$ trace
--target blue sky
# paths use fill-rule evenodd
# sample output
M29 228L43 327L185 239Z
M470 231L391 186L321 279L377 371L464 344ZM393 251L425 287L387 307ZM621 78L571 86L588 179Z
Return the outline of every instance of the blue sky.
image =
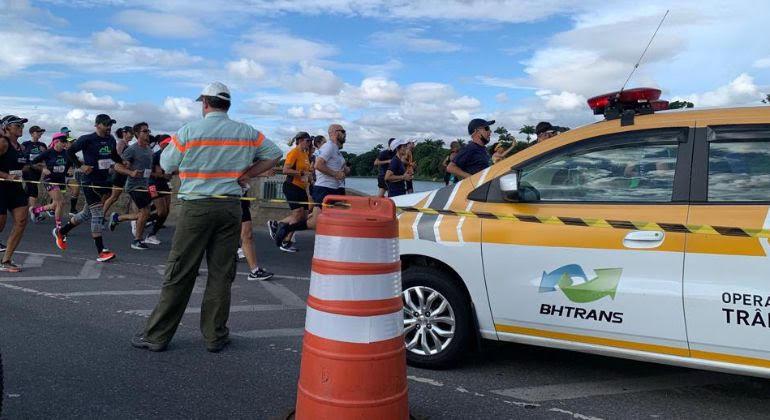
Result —
M119 0L30 1L0 0L0 16L6 24L0 31L0 83L0 114L18 113L50 131L66 124L82 134L91 129L95 114L106 111L123 125L148 120L155 132L170 132L200 116L200 107L192 101L207 82L218 80L230 85L234 95L232 117L253 124L282 145L299 129L321 134L331 122L342 122L349 131L348 149L362 152L390 137L453 139L466 136L467 121L474 117L494 118L511 130L543 120L572 127L595 120L584 103L587 97L619 89L667 7L672 11L629 86L648 85L663 88L665 98L692 100L698 107L759 104L770 83L770 31L766 30L770 6L761 2L680 1L612 2L561 0L420 0L280 0L181 1Z

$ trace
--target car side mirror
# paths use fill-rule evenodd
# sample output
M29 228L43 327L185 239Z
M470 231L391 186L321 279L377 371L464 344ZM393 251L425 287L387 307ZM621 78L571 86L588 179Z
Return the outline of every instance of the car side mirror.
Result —
M504 175L499 178L500 189L502 193L504 198L508 201L519 201L519 181L518 172L514 171L514 172Z

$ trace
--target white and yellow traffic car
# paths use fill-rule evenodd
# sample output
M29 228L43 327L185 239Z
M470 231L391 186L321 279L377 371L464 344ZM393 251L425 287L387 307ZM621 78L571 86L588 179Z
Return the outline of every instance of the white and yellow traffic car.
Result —
M402 261L407 353L410 364L426 367L446 367L461 358L478 338L524 343L676 365L770 377L770 215L770 107L653 112L627 104L612 118L575 129L532 146L453 186L431 192L400 196L394 200L399 207L400 250Z

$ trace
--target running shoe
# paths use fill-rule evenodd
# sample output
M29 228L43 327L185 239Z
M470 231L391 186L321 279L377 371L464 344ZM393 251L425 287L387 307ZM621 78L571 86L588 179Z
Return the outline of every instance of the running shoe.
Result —
M114 232L117 226L120 222L119 219L119 215L117 212L113 212L110 216L109 223L109 229Z
M283 240L288 233L287 230L288 225L284 223L278 222L276 232L274 237L273 235L273 239L275 242L276 246L281 247L282 243L283 245Z
M267 271L262 268L258 267L249 273L247 280L252 281L265 281L271 279L274 275L274 273Z
M131 248L137 250L146 250L150 248L143 242L139 240L134 240L131 244Z
M286 252L290 253L294 253L299 252L297 248L293 246L291 242L283 242L279 247L280 250Z
M35 213L33 208L32 207L28 207L29 220L30 220L35 224L39 222L38 215L36 214Z
M7 247L5 244L1 243L0 244L0 252L2 252L6 251Z
M137 221L133 220L131 222L131 231L132 237L136 238L136 222Z
M55 216L55 211L53 210L49 210L46 212L48 217L50 218L54 218Z
M267 220L267 225L270 236L272 240L275 240L278 228L278 222L274 220Z
M245 256L244 252L242 248L238 248L237 253L237 254L238 259L244 259L245 257Z
M145 238L144 242L147 244L155 245L159 245L161 244L161 240L160 242L155 235L151 235L146 238Z
M61 250L66 250L67 248L67 241L66 236L61 234L59 228L54 228L52 231L53 238L54 236L56 246Z
M14 261L7 261L9 262L4 262L0 263L0 272L4 272L17 273L22 271L21 267L13 262Z
M97 258L95 259L100 262L104 262L109 261L115 258L116 256L114 253L106 249L105 249L100 253L99 253Z

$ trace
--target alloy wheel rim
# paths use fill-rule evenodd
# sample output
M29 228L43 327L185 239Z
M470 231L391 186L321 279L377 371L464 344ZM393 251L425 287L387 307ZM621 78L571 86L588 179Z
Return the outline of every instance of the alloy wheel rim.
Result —
M431 288L423 286L416 286L404 290L402 294L404 319L404 330L406 350L414 354L424 356L436 355L446 349L451 343L454 337L456 321L454 311L446 298L439 292Z

